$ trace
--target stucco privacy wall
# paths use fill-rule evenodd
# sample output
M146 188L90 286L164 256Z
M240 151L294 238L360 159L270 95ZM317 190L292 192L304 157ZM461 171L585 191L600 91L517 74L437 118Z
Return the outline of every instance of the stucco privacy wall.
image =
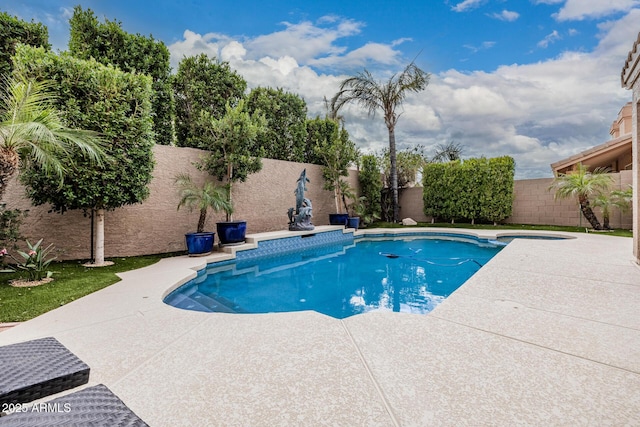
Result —
M188 171L197 182L204 182L208 175L198 171L193 165L205 152L199 150L158 145L154 147L155 166L148 199L143 203L105 212L105 255L109 257L171 252L185 250L184 233L196 230L198 212L189 213L186 209L176 210L179 197L173 178L179 173ZM233 194L235 209L234 218L248 221L248 232L252 233L287 229L287 209L295 206L294 192L297 180L303 168L307 168L307 176L311 182L307 184L307 197L313 202L313 223L317 225L328 224L328 214L336 211L333 193L322 189L323 182L320 166L267 159L263 159L263 168L261 172L249 176L247 182L234 184ZM59 259L88 259L90 255L90 217L85 217L81 211L70 211L63 214L49 213L50 206L33 207L24 194L24 188L14 180L8 187L4 200L9 208L30 209L21 229L24 236L32 242L44 237L46 244L52 243L60 250ZM206 225L207 230L215 231L215 222L224 220L224 213L210 213ZM349 180L352 187L357 188L357 172L352 170Z
M587 221L581 217L576 199L563 199L555 200L553 192L548 190L553 180L551 177L541 179L517 180L514 183L514 200L512 216L505 221L506 223L521 224L538 224L568 226L588 225ZM400 201L400 218L412 218L418 221L430 221L431 217L425 217L423 209L422 190L421 186L402 190ZM630 212L624 214L617 209L613 209L610 217L611 227L615 228L632 229L632 216ZM632 171L623 171L611 174L614 180L611 190L625 190L633 181ZM598 218L602 221L602 216L599 208L593 208Z
M512 216L504 222L518 224L544 224L566 226L577 226L582 225L586 227L590 225L580 213L577 198L555 200L553 191L548 190L553 180L551 177L541 179L517 180L514 184L514 200ZM624 214L614 207L610 215L610 224L612 228L632 229L632 216L630 212ZM632 182L632 171L622 171L618 173L611 173L614 182L610 190L625 190ZM593 207L594 211L601 222L602 216L599 208Z

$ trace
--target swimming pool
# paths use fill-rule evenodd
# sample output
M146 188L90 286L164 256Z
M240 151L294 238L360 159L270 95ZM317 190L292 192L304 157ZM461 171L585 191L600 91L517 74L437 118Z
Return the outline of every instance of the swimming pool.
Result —
M211 264L193 280L172 292L164 299L165 303L183 309L213 312L246 313L261 313L312 310L340 319L373 310L418 313L424 314L431 311L504 247L504 243L479 239L446 236L420 237L403 236L394 238L371 238L345 244L326 245L282 255L272 255L252 259L228 261Z

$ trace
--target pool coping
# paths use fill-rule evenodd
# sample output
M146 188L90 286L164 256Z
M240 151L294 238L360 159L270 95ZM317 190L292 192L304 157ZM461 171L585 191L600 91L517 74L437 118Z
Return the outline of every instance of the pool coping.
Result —
M0 333L0 346L52 335L92 368L89 386L103 382L149 425L410 425L475 424L480 418L495 425L530 424L633 424L640 418L640 316L636 309L640 300L640 267L633 261L631 239L610 236L563 233L523 233L573 237L569 240L518 240L504 249L430 314L370 313L339 320L313 312L256 315L189 312L164 305L162 298L168 288L195 275L211 259L229 257L228 253L199 258L181 257L164 259L150 267L120 274L123 281ZM489 238L522 233L512 230L438 229L433 232L480 235ZM413 229L358 230L359 235L379 233L399 234ZM189 359L199 362L183 369Z
M247 234L245 244L234 245L222 247L211 253L195 257L203 261L193 267L195 274L170 286L163 294L163 300L171 293L197 277L198 273L204 270L211 264L235 260L238 253L258 249L261 242L298 237L302 237L324 233L341 231L345 234L352 234L356 241L364 238L416 236L469 237L479 240L496 240L503 237L533 237L571 239L576 237L566 233L546 231L516 230L476 230L453 228L434 228L416 227L394 228L376 228L372 229L362 228L357 230L341 226L326 225L317 227L313 230L297 231L289 231L283 230L252 234Z

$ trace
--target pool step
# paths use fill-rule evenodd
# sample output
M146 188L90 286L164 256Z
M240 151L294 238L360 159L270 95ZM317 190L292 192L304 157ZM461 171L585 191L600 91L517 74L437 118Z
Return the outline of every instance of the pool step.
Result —
M241 313L246 311L238 307L234 308L234 303L223 298L213 298L198 291L196 291L188 295L177 294L170 304L176 307L191 310L208 312L231 313Z

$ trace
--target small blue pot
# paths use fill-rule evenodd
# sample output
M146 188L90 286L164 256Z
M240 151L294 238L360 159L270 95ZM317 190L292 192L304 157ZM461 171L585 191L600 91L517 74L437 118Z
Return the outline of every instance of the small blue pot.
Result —
M185 239L187 248L189 255L199 255L208 253L213 250L215 232L203 232L201 233L189 233L185 234Z
M337 213L335 214L329 214L329 223L332 225L339 225L346 226L349 218L348 214L341 214Z
M360 219L359 217L349 217L348 220L347 227L349 228L353 228L358 231Z
M230 245L236 245L245 243L246 229L246 221L232 221L228 222L220 222L216 224L219 241L221 246Z

